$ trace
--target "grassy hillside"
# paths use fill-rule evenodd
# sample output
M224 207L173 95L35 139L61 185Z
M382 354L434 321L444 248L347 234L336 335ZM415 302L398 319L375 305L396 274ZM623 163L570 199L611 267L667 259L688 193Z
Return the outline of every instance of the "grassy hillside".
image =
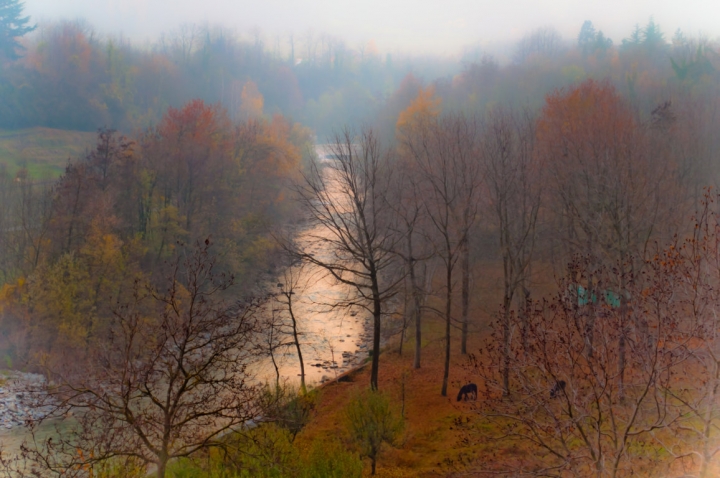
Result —
M13 130L0 130L0 164L4 164L10 174L14 176L19 168L26 167L33 178L43 179L57 177L63 172L69 158L84 154L86 150L93 147L95 143L96 134L92 132L69 131L38 127L29 129Z
M426 336L433 337L423 346L423 366L417 370L412 369L413 344L411 340L404 345L403 356L399 356L396 346L382 354L379 382L379 388L390 395L395 405L401 405L404 397L406 428L401 445L395 449L388 449L380 458L377 471L379 477L416 477L445 476L455 473L471 472L488 451L486 445L474 439L477 416L473 411L473 402L456 402L458 388L473 377L466 368L467 359L459 354L459 340L454 340L448 397L440 396L444 350L439 321L427 321ZM343 423L343 412L352 397L360 390L369 387L370 368L366 367L352 376L351 382L330 383L321 390L317 412L314 418L298 436L299 446L309 447L312 441L339 437L343 440L346 434ZM477 350L481 334L476 334L471 341L471 350Z
M460 354L460 333L456 329L452 332L450 376L447 398L440 395L444 363L444 321L428 313L423 322L422 368L416 370L412 367L414 351L414 330L409 328L401 356L398 352L399 336L391 340L380 358L379 389L388 394L395 407L404 408L406 427L400 446L386 449L378 461L377 477L396 478L451 476L475 476L489 457L497 458L498 452L511 462L529 451L513 446L499 446L487 438L484 427L488 425L482 421L477 411L478 402L456 400L460 387L469 382L480 383L468 357ZM308 425L299 434L297 440L299 449L309 449L314 441L331 441L339 438L346 446L351 447L344 422L344 411L351 399L361 390L370 387L370 365L350 375L349 382L330 382L321 388L316 412ZM478 264L474 274L477 279L472 292L473 301L471 307L472 326L468 342L468 351L477 356L490 332L490 324L500 305L493 298L500 297L501 291L502 271L497 263L486 261ZM549 263L538 262L534 275L534 291L540 296L551 293L555 288ZM366 459L365 477L369 475L369 465Z

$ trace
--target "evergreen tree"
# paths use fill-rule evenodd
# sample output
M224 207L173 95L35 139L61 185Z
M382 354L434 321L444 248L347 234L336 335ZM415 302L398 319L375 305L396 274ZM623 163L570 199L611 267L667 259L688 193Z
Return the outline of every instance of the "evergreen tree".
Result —
M578 45L582 51L585 56L592 53L596 37L595 28L590 20L584 22L581 28L578 38Z
M595 54L603 55L612 45L612 40L604 36L603 32L599 30L596 31L591 21L585 21L582 26L578 38L578 45L584 56Z
M622 48L627 49L631 47L636 46L641 44L643 35L643 31L637 23L634 29L629 38L623 39L622 42Z
M34 30L36 26L29 26L30 16L22 17L22 12L25 4L19 0L0 0L0 55L13 60L19 58L18 50L24 49L18 42L18 38Z
M651 50L660 49L664 49L666 45L664 36L658 24L655 23L653 18L651 17L648 23L642 32L642 44L647 48Z
M604 53L611 47L613 43L611 38L605 37L602 31L598 31L595 38L595 50Z

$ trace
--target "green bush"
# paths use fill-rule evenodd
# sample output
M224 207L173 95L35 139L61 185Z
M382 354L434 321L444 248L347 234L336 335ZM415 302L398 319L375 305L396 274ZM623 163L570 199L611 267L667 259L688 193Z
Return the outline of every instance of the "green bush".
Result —
M316 406L318 395L317 390L313 390L303 393L295 388L279 386L274 387L268 386L264 390L261 401L265 416L268 420L273 421L285 429L290 433L290 441L292 442L309 421Z
M378 391L367 390L355 396L351 401L345 411L348 430L351 438L357 447L361 456L370 458L372 467L372 474L375 475L376 463L384 444L395 445L400 438L404 425L402 417L390 405L388 398Z
M352 453L345 449L340 443L334 442L316 441L306 459L302 461L298 476L302 478L360 478L362 475L363 466L361 458L355 453Z
M92 476L99 478L144 478L148 475L144 464L138 459L130 457L115 457L94 466Z
M300 456L297 450L293 445L289 431L273 423L266 423L250 431L241 438L239 445L239 452L234 459L239 478L280 478L288 476L293 476L290 471L297 468Z
M236 478L239 476L234 471L226 467L221 457L216 453L210 453L205 460L195 460L184 458L173 461L168 465L167 474L168 478Z

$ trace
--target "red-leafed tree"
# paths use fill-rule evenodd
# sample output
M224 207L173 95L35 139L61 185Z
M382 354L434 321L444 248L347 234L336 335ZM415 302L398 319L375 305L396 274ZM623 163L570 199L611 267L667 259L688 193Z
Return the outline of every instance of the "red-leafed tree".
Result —
M187 232L205 225L214 215L212 209L215 200L222 192L223 176L231 166L231 126L225 110L218 105L207 105L201 100L193 100L180 109L170 108L157 128L161 148L160 157L161 192L165 203L176 207L179 215L184 219L182 226Z

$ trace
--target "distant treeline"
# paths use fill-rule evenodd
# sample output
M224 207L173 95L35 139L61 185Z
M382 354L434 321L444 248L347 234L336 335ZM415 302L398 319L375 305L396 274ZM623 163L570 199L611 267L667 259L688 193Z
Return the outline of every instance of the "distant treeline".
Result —
M208 103L223 103L233 120L239 118L244 88L249 82L256 84L269 114L282 113L312 126L321 133L330 131L334 125L371 118L381 100L392 92L411 66L407 61L394 61L390 54L382 58L372 45L360 51L351 50L340 40L324 36L304 36L303 41L291 39L290 53L271 52L261 40L243 41L230 32L219 28L185 26L149 47L137 47L124 40L100 38L87 23L66 21L41 25L35 34L25 39L27 44L23 59L7 63L0 72L0 128L43 126L66 129L93 130L105 126L128 131L157 122L169 106L178 107L191 99L199 98ZM440 76L448 63L437 59L429 65L431 77Z
M581 26L576 40L563 39L551 27L530 32L518 43L509 62L485 54L481 49L470 49L459 59L381 54L372 43L353 49L340 39L325 35L307 35L278 39L272 47L259 38L244 40L224 29L186 25L148 46L140 47L123 40L103 38L82 22L63 22L44 24L25 39L26 49L22 59L4 64L0 74L0 128L17 128L40 126L91 131L104 126L129 132L158 122L168 107L178 107L196 97L210 104L223 103L232 119L242 119L249 89L262 96L264 114L280 113L313 128L321 139L344 125L374 124L386 132L385 139L393 139L392 128L400 111L407 107L421 85L432 82L446 109L482 110L500 104L541 106L547 92L589 78L608 78L643 111L673 91L713 90L718 86L720 59L717 45L705 39L688 39L678 30L670 39L652 19L643 27L637 27L618 46L587 22Z

